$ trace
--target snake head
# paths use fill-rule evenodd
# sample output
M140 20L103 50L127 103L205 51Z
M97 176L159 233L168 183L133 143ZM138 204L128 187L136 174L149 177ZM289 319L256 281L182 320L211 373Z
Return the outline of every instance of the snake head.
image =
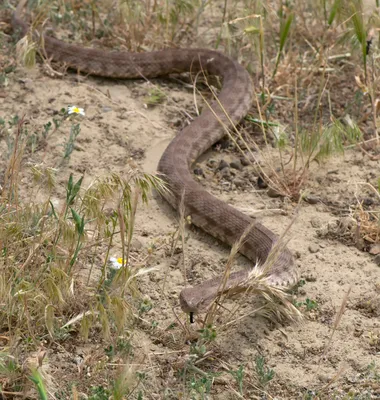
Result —
M186 313L192 314L190 313L196 314L206 312L210 305L211 305L217 294L214 290L210 290L210 288L202 288L203 285L200 285L195 288L193 287L186 288L182 290L179 297L181 309Z
M231 273L227 280L222 277L213 278L193 287L189 287L182 290L179 297L181 307L184 312L196 314L206 312L217 297L223 295L232 295L238 291L244 290L247 286L242 285L247 279L249 273L245 270L241 270L236 272Z

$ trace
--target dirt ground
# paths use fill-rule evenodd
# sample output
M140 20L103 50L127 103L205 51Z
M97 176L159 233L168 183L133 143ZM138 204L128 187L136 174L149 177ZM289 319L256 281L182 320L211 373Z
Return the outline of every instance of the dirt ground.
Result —
M312 164L308 189L316 198L316 204L301 203L289 235L289 247L294 254L304 285L297 290L296 301L302 303L308 299L314 301L315 307L303 308L305 318L302 324L279 326L249 313L253 308L250 297L244 299L238 315L246 317L220 331L210 350L211 354L201 367L205 372L217 366L219 370L236 370L243 364L247 379L244 383L244 396L239 395L231 375L223 375L214 381L210 399L253 398L272 398L283 399L312 398L314 392L323 388L326 398L380 398L380 383L374 377L379 363L380 339L380 283L379 266L374 256L342 240L343 231L337 232L338 224L348 220L360 200L372 207L379 207L380 200L365 186L365 182L375 182L380 173L380 162L354 147L320 164ZM173 78L161 79L153 82L113 80L89 77L79 77L69 72L62 78L53 78L47 75L40 64L31 70L19 67L9 75L7 85L1 89L0 103L1 117L6 120L13 115L25 115L31 126L41 126L53 118L59 110L73 104L84 108L86 114L81 123L81 131L69 162L59 167L58 181L60 185L55 202L59 207L69 174L79 177L84 174L86 187L94 178L114 172L123 174L133 165L146 172L154 173L162 152L181 126L187 124L195 113L192 89ZM141 206L138 211L133 245L136 258L150 253L145 265L157 267L157 271L139 280L139 287L144 296L154 307L143 315L144 320L129 333L134 352L129 361L135 370L144 372L147 378L142 384L146 398L186 398L182 380L178 375L178 368L189 355L189 345L176 338L168 339L166 328L176 321L174 311L182 322L186 320L178 305L178 294L185 285L192 285L221 273L229 254L229 249L198 229L188 228L184 253L179 247L173 256L170 252L172 237L178 226L178 215L158 196L152 195L147 206ZM198 162L206 177L195 177L215 196L257 218L276 233L281 234L295 216L296 204L286 199L268 197L266 189L258 189L251 166L241 166L236 149L213 149L206 153ZM57 346L49 349L47 360L53 387L59 388L79 379L75 358L100 354L106 345L101 339L92 338L89 344L77 340L73 347ZM68 133L58 129L51 138L46 151L36 151L27 162L57 166ZM264 356L267 366L275 370L275 377L262 394L256 386L254 361L258 354ZM164 103L151 107L145 106L147 96L153 85L159 86L168 98ZM231 168L228 176L220 176L211 165L218 165L221 160L239 163L239 169ZM347 306L335 332L334 321L348 292ZM92 368L81 383L90 385L96 373ZM5 167L6 142L1 141L1 168ZM182 263L184 255L188 281L184 282ZM30 185L27 175L22 182L25 190ZM97 385L108 378L97 376Z

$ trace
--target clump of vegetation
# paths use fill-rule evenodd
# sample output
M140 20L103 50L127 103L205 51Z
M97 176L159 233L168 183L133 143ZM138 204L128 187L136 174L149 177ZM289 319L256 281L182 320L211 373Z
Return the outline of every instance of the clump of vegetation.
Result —
M57 188L56 179L57 170L35 164L29 169L33 180L32 191L20 196L20 178L25 167L22 161L28 147L30 136L24 125L25 120L14 117L8 124L11 130L9 142L10 154L1 195L0 218L1 268L0 289L2 304L0 312L0 325L2 332L6 332L10 352L21 336L31 343L27 346L38 346L41 340L58 341L70 334L70 330L77 330L84 340L99 329L107 340L120 334L131 325L134 318L132 311L140 296L135 283L137 277L150 271L135 265L130 258L130 245L133 234L135 213L140 201L146 204L148 192L152 189L165 190L162 181L156 177L131 170L123 177L114 174L106 178L96 180L87 189L83 188L83 176L75 179L71 173L67 182L65 199L60 203L54 202L54 193ZM21 361L4 353L3 370L8 378L8 383L3 386L4 393L11 390L11 386L17 381L22 370L17 364ZM109 258L116 241L121 244L123 264L117 271L110 267ZM30 380L35 384L41 399L47 398L43 377L37 369L32 369ZM120 385L124 385L121 379L115 392L123 392ZM48 129L45 124L42 138ZM69 156L66 151L64 158ZM10 379L14 375L17 379Z

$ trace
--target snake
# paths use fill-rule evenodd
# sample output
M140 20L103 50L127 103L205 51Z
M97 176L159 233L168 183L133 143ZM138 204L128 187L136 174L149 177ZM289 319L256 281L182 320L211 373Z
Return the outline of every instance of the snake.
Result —
M220 77L223 83L218 96L210 102L195 119L172 139L159 160L157 170L169 189L162 194L166 201L177 210L183 209L184 215L191 217L191 223L220 241L232 247L240 241L239 251L253 264L251 268L243 268L234 272L207 280L197 285L186 287L180 291L179 302L182 310L190 314L206 312L218 297L250 288L252 271L267 263L268 267L265 272L268 284L287 289L295 285L298 279L295 263L291 252L286 245L281 246L271 262L267 262L279 242L279 238L275 233L247 215L212 195L193 179L192 166L202 154L226 135L226 130L236 126L247 114L252 104L254 91L252 80L246 69L235 60L216 50L200 48L167 48L156 51L137 53L90 48L65 42L43 33L43 50L46 57L78 72L101 77L123 79L156 78L175 73L195 73L199 72ZM25 0L22 0L12 15L12 28L25 36L31 27L22 16Z

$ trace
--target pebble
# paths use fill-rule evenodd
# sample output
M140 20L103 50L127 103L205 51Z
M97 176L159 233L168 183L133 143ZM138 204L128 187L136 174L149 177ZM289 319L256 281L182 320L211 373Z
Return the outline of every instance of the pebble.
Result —
M247 166L251 164L251 162L245 157L241 157L240 160L240 164L241 162L242 166Z
M317 253L320 249L318 245L316 244L310 244L308 248L310 253L315 254L313 253Z
M281 194L279 192L272 188L269 188L267 192L267 195L272 198L276 198L281 197Z
M260 175L257 179L257 186L261 189L265 189L269 186L267 184L261 176Z
M380 244L376 244L372 245L369 251L370 254L372 255L376 255L380 254Z
M135 251L136 251L140 250L143 246L142 242L138 239L135 236L133 239L132 237L131 245L131 249Z
M317 217L313 217L310 222L313 228L320 229L322 226L322 224L319 218Z
M230 145L230 140L228 138L224 138L222 139L215 144L215 146L217 146L221 148L222 149L228 149Z
M241 161L238 159L230 163L230 167L237 170L242 170L243 167Z
M374 201L374 200L368 197L366 197L362 202L363 205L368 207L372 205L373 205Z
M240 187L240 188L245 186L245 181L243 179L239 178L235 178L233 182L237 188Z
M217 160L213 159L209 159L206 164L209 167L213 169L215 169L216 168L218 163Z
M321 382L327 383L331 382L331 377L325 374L320 374L319 373L318 378Z
M226 167L224 168L220 171L220 173L222 178L229 180L231 179L231 172L229 168L230 167Z
M176 117L174 118L170 121L172 125L172 126L176 127L180 127L182 124L182 119L178 117Z
M373 260L377 266L380 266L380 254L376 255L373 259Z
M305 195L304 199L307 203L312 204L316 204L320 202L320 198L317 196L310 194L306 196Z
M226 161L222 159L219 164L219 165L217 169L218 170L222 171L224 169L229 167L229 165Z
M195 175L205 177L205 175L202 168L197 167L196 169L195 167L193 171Z

